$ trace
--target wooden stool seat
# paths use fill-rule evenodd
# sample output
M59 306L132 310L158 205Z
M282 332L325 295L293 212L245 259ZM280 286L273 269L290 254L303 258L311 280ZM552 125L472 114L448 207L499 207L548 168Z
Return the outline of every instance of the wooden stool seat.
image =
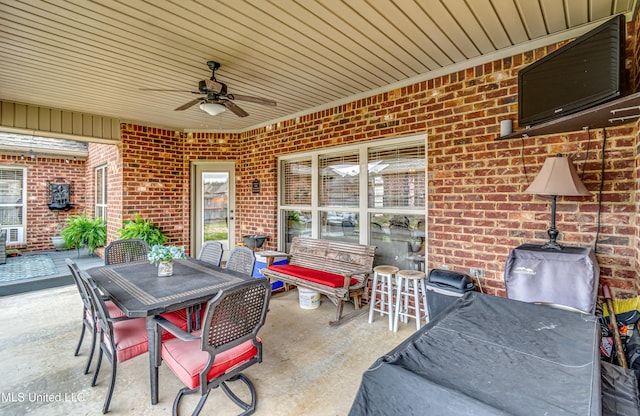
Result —
M393 304L393 278L399 270L398 267L390 265L379 265L373 268L374 276L372 286L372 291L370 300L369 323L373 323L373 316L376 311L380 313L380 316L387 315L389 316L389 330L393 330L394 305Z
M416 270L401 270L396 273L406 279L424 279L426 276L424 272Z
M426 273L416 270L399 270L396 274L396 301L395 305L393 330L398 331L398 321L401 319L406 323L410 317L416 320L416 327L418 331L422 325L422 322L428 322L426 280Z

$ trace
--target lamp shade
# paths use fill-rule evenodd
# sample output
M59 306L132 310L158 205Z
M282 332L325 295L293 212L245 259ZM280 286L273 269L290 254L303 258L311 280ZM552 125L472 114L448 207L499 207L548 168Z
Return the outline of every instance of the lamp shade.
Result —
M224 105L217 103L210 103L204 102L199 105L200 109L208 113L209 114L214 116L223 112L227 109Z
M572 196L587 196L591 194L586 188L580 179L569 157L559 156L547 158L536 178L524 192L541 195Z

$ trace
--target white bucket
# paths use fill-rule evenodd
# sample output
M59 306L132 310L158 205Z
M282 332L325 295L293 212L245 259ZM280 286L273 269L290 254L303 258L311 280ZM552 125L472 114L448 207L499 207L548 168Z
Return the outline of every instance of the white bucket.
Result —
M299 304L302 309L317 309L320 305L320 293L314 291L306 288L298 287L299 299Z

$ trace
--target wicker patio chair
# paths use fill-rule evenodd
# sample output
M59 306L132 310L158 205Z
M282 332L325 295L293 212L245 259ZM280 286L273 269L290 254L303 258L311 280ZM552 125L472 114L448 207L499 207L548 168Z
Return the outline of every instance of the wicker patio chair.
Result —
M78 356L84 337L86 330L91 331L92 336L88 358L84 373L88 375L95 348L97 330L96 321L96 313L90 295L87 291L84 284L80 281L80 270L77 264L72 259L68 258L65 261L69 268L73 279L77 287L83 304L82 319L82 327L80 337L75 351L74 356ZM114 303L108 300L103 296L109 315L115 318L124 317L125 315Z
M225 266L226 268L232 270L251 276L253 272L255 265L255 256L252 250L247 247L241 246L237 246L232 249L230 254Z
M148 335L145 318L112 317L99 290L94 281L86 272L79 271L80 281L90 295L93 307L96 311L100 336L100 349L97 364L91 386L95 386L99 373L103 355L107 357L112 366L111 378L102 411L107 414L115 385L117 369L117 364L148 352Z
M221 242L217 241L206 241L203 245L199 254L198 259L205 261L212 264L216 266L220 266L223 254L223 246Z
M242 246L238 246L231 250L229 258L226 263L225 267L231 270L237 271L244 274L252 275L255 264L255 257L253 251L247 247ZM200 329L204 305L198 305L193 308L193 313L195 321L195 329ZM222 257L222 244L215 242L207 241L200 252L201 257L206 245L209 243L215 243L220 244L220 259L217 265L220 265L220 261ZM215 254L217 248L209 248L208 251ZM187 315L189 312L189 308L187 308ZM206 261L203 257L201 259ZM217 244L213 244L214 247ZM213 261L211 263L215 264Z
M149 251L149 246L144 240L138 239L128 239L124 240L115 240L105 247L104 254L105 263L106 265L138 261L146 261L148 260L147 256Z
M102 412L107 414L114 389L118 364L148 352L148 332L145 318L130 318L126 316L112 316L103 296L92 277L84 271L79 271L80 282L90 296L92 306L96 315L98 332L100 336L100 347L97 364L91 386L95 386L98 378L103 356L107 357L111 364L111 377ZM184 317L175 312L168 312L160 316L177 328L187 330L187 323ZM172 333L166 333L163 340L173 337Z
M262 345L257 333L264 323L268 307L271 291L270 285L267 279L261 278L247 281L220 292L207 304L202 330L200 334L182 332L163 318L155 318L159 331L169 331L177 337L158 344L156 361L158 365L163 360L171 370L186 386L178 392L173 404L173 415L177 415L180 401L184 394L200 393L201 397L192 415L199 414L211 390L220 387L233 402L244 410L243 415L250 415L255 411L256 401L256 393L253 384L242 372L250 366L262 362ZM228 382L241 380L248 387L250 396L248 400L243 400L230 389Z

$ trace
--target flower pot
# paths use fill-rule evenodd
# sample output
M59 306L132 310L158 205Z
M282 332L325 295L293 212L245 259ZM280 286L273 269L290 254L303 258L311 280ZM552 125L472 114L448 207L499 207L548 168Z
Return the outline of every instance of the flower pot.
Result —
M66 244L63 237L61 236L53 236L52 238L51 236L52 242L56 250L63 250L66 248Z
M172 276L173 274L173 261L169 260L163 260L158 263L158 277L165 277Z

